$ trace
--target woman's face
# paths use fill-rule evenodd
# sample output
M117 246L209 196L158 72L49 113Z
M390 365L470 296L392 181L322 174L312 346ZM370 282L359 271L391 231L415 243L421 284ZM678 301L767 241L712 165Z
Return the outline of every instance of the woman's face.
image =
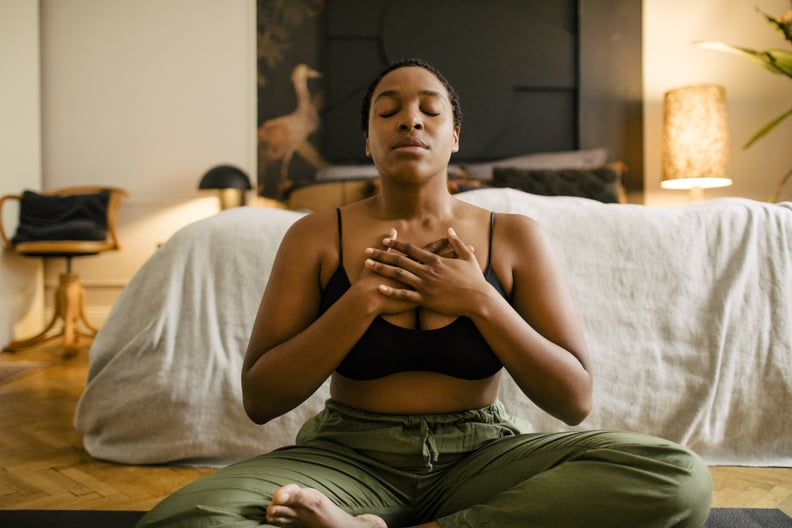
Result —
M452 107L445 87L432 73L420 67L409 66L393 70L384 76L374 91L369 116L369 125L366 137L366 154L371 157L382 175L430 177L438 173L447 174L447 167L451 154L459 149L459 127L454 126Z

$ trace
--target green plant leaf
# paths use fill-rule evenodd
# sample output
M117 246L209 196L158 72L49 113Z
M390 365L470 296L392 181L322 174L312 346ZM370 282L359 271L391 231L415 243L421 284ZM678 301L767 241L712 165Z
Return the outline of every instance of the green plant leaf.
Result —
M792 52L785 50L771 49L773 50L757 50L749 48L710 41L696 41L695 43L698 47L726 52L746 57L763 66L771 72L787 76L792 78Z
M783 113L779 116L772 120L759 130L743 147L743 149L747 149L753 144L768 133L785 119L792 115L792 108Z
M792 78L792 51L777 49L759 50L711 41L694 41L695 45L702 48L726 52L746 57L762 66L771 72ZM757 8L771 26L782 34L787 41L792 43L792 10L777 18L771 16ZM752 136L742 148L747 149L757 141L766 135L773 129L792 114L792 107L768 123Z
M792 52L785 50L766 50L762 52L765 56L768 62L770 62L775 69L774 71L783 74L792 78Z
M786 40L792 43L792 26L788 22L784 22L783 18L777 18L770 15L764 12L757 8L757 9L766 19L766 20L782 34ZM788 14L785 16L789 16Z

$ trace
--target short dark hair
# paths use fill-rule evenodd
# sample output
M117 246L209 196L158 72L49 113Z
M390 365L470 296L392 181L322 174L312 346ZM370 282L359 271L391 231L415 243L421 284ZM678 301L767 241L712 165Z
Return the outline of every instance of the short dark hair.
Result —
M374 91L385 75L397 69L405 67L420 67L433 74L444 86L449 96L449 100L452 107L454 126L461 126L462 120L462 112L458 95L453 87L447 79L433 66L424 60L417 58L407 58L393 62L383 70L379 74L370 85L362 101L361 108L361 128L365 135L368 133L368 124L370 113L371 102Z

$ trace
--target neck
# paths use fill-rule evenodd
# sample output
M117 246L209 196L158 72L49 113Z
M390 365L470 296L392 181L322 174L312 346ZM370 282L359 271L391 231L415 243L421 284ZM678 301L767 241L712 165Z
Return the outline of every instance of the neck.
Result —
M448 190L445 177L438 177L422 182L395 182L391 180L383 180L378 198L378 204L385 218L422 220L436 218L447 218L452 216L454 200Z
M307 107L311 106L310 93L307 86L307 79L302 79L298 82L294 82L294 86L297 100L297 107Z

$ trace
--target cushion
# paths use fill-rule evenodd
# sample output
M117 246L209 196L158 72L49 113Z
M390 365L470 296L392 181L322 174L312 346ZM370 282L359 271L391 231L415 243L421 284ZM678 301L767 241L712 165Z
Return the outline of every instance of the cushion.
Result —
M376 166L372 164L366 165L329 165L318 170L315 176L316 181L340 180L359 179L375 179L380 177ZM461 166L451 164L448 169L449 175L461 175L464 171Z
M104 190L97 193L64 195L44 195L25 190L20 201L18 228L11 242L15 244L23 242L69 240L78 240L101 241L106 240L107 220L107 209L111 192Z
M608 157L608 149L600 148L592 149L556 152L536 153L502 159L484 163L466 164L464 168L467 178L489 181L493 176L493 168L498 167L512 167L530 169L565 169L569 168L584 169L598 167L605 165Z
M372 164L368 165L329 165L318 170L315 177L317 181L337 180L360 179L369 178L373 179L379 177L376 167Z
M553 196L561 195L587 198L607 203L620 203L621 185L619 174L614 168L604 166L590 169L561 169L557 170L543 169L526 169L511 167L494 167L491 186L511 188L538 195Z

